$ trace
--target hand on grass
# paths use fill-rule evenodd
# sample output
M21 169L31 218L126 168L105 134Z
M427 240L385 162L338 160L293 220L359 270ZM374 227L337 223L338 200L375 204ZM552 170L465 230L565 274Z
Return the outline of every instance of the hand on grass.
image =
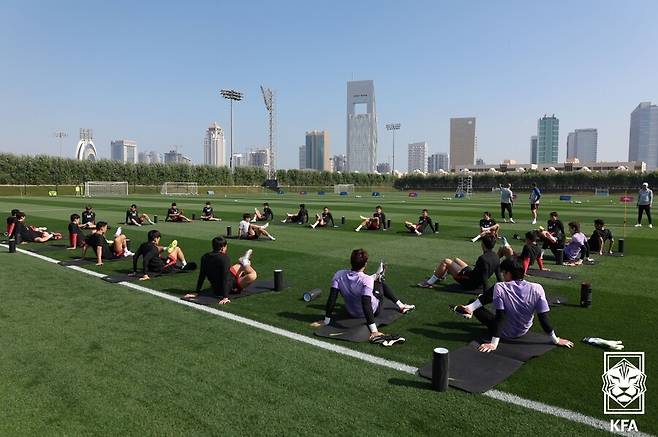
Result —
M573 348L574 346L573 342L570 341L570 340L562 338L560 338L557 344L559 346L561 346L569 348Z
M497 346L491 343L485 343L481 345L480 346L478 350L481 352L488 353L495 351L497 348Z
M145 274L146 275L144 275L140 278L138 279L141 281L151 280L150 279L150 277L149 276Z
M310 326L316 328L324 325L324 320L320 320L311 323Z
M377 332L372 332L369 337L369 340L371 340L376 337L384 335L382 332L376 331Z
M224 305L229 304L231 303L230 299L226 298L221 299L218 303L220 305Z

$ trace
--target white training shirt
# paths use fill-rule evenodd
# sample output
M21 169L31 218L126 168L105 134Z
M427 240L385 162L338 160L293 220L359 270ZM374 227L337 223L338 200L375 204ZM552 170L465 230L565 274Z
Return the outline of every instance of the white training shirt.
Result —
M248 235L249 234L250 222L248 221L242 220L239 224L239 229L244 236Z

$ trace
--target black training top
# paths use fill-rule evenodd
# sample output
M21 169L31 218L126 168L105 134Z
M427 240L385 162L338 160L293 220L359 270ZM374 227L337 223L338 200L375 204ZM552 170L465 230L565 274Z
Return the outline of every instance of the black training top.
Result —
M331 212L322 212L321 215L321 217L325 224L329 222L330 221L333 227L334 226L335 226L334 220Z
M130 209L126 211L126 218L125 223L130 224L133 222L131 221L139 222L139 215L137 210L133 211Z
M75 223L69 223L68 228L69 235L70 234L82 234L82 232L78 225Z
M93 247L95 252L97 247L102 247L102 258L110 258L113 254L106 239L104 235L94 232L87 239L87 244L92 247Z
M541 257L541 249L535 244L525 244L522 250L521 257L522 259L526 258L530 258L530 264L533 264L535 260Z
M17 221L15 216L11 216L6 219L7 225L15 224L16 222Z
M480 229L481 228L489 228L497 224L495 220L492 218L488 219L481 219L479 222Z
M14 232L14 236L19 236L20 241L24 241L31 242L41 235L41 234L36 231L34 231L31 227L27 226L19 221L16 221Z
M563 239L562 238L565 234L563 223L562 223L559 219L554 221L548 220L547 225L547 231L555 236L559 239Z
M274 217L272 209L270 207L266 206L263 210L263 215L264 215L266 219L270 220L271 219Z
M152 242L145 242L140 245L133 257L133 271L137 272L137 264L140 257L142 257L143 262L142 264L143 274L147 274L150 272L160 273L162 271L163 263L159 256L160 251L157 245Z
M379 229L381 229L385 227L386 225L386 217L384 212L378 213L379 212L375 212L374 214L373 212L373 217L379 219Z
M230 257L225 254L221 254L217 252L210 252L203 255L200 262L200 269L196 289L197 293L200 292L206 277L208 279L215 294L224 298L228 297L230 290L230 274L229 270L231 265Z
M606 229L595 229L592 235L592 237L601 238L604 242L613 239L613 237L612 233L609 229L605 228Z
M428 215L427 217L419 216L418 225L420 225L423 231L425 230L428 225L432 231L436 231L432 220Z
M169 216L172 215L176 215L180 214L180 213L177 207L171 207L173 208L169 208L167 213Z
M86 211L86 210L81 213L81 222L82 224L91 223L95 223L95 212L91 211Z
M503 279L500 268L500 260L497 254L490 250L483 253L477 260L474 268L469 276L473 282L471 283L476 287L481 285L484 293L486 290L489 277L491 277L495 273L497 282L501 282Z
M208 217L213 217L214 212L213 207L209 206L205 206L202 210L202 212L203 216Z

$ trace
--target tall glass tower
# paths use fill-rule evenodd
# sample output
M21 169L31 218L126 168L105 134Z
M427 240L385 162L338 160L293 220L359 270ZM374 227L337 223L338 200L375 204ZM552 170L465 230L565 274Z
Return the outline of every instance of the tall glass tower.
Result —
M641 161L645 162L647 171L653 171L658 168L658 106L650 104L652 102L641 102L631 114L631 119L629 143L629 161Z
M377 160L377 116L375 106L374 83L371 79L362 81L347 81L347 164L349 172L375 173Z
M559 119L553 115L549 117L545 115L538 120L537 149L537 164L558 163L559 129Z

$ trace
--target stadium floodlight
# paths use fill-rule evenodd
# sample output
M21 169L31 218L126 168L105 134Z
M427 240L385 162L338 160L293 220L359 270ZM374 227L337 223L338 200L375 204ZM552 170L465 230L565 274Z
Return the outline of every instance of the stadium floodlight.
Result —
M62 140L67 137L68 137L68 133L67 133L63 131L58 131L53 134L53 135L56 139L57 138L59 149L59 156L61 159L62 155Z
M400 123L390 123L386 124L386 126L387 131L392 131L393 135L392 157L392 159L391 174L394 175L395 169L395 131L400 129L401 125Z
M229 89L223 89L219 91L223 98L230 100L230 127L231 131L230 138L230 171L233 172L233 102L242 100L244 95L240 92L235 90Z

